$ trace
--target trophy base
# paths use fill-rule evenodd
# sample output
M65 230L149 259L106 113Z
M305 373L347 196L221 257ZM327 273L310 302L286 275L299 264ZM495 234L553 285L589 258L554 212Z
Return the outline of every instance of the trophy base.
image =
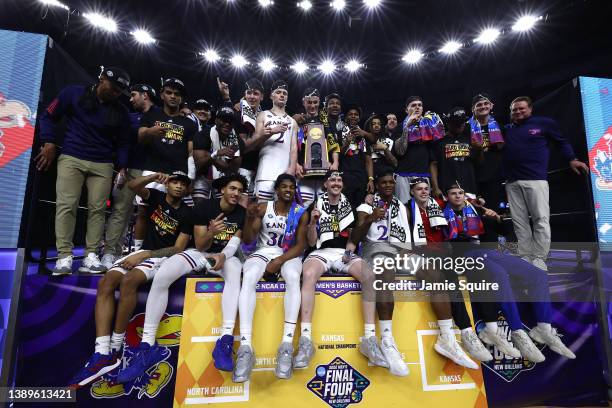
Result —
M309 169L311 170L306 170L305 173L304 177L318 177L323 176L326 174L327 170L325 169Z

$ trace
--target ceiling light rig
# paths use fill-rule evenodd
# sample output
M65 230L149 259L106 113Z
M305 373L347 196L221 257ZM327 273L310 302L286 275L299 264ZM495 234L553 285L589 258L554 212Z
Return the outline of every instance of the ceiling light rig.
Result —
M306 0L296 3L298 4L296 5L304 11L308 11L312 8L312 4L310 1Z
M153 38L149 32L143 29L137 29L137 30L130 32L130 33L138 43L145 45L149 45L154 44L158 41L154 38Z
M116 22L111 18L101 14L97 13L84 13L83 15L89 22L92 25L103 30L114 33L118 31L118 27Z

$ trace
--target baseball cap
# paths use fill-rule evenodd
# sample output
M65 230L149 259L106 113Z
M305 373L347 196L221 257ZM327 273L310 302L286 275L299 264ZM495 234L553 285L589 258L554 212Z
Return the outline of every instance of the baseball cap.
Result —
M104 75L107 79L119 88L123 93L127 95L130 85L130 78L127 72L121 68L111 66L107 67L101 66L100 76Z
M260 80L256 78L252 78L245 82L245 90L258 90L263 93L264 92L264 88Z
M455 106L444 115L444 117L448 122L455 123L462 123L467 121L468 117L466 111L463 107L457 106Z
M221 118L228 118L234 121L236 116L232 108L225 106L223 106L216 111L216 118L220 119Z
M174 171L169 175L168 180L175 179L177 179L185 181L188 186L191 182L191 180L185 172L179 171Z
M186 92L186 88L184 82L179 79L175 78L168 78L163 81L162 88L167 86L168 87L179 90L181 93L181 95L185 96Z
M193 108L196 109L212 110L212 106L209 102L204 99L197 99L193 105Z
M304 91L303 98L310 97L320 97L320 93L318 89L313 87L309 87Z
M325 103L332 99L337 99L342 102L342 99L338 93L329 93L325 98Z
M149 95L150 99L155 99L157 96L156 92L153 87L149 85L140 83L138 84L133 85L130 87L130 91L134 91L142 93L146 93Z

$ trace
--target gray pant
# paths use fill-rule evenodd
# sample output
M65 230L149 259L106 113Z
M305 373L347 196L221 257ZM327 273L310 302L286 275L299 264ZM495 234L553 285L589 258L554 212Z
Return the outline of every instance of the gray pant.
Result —
M106 232L104 253L120 256L123 250L122 246L127 226L134 209L134 200L135 194L127 185L128 182L142 175L142 170L134 169L128 169L126 184L120 189L115 188L113 191L113 202L112 213L108 220Z
M87 185L87 204L88 208L86 238L86 253L96 252L101 240L104 230L106 202L110 192L112 182L113 168L113 163L100 163L83 160L63 154L58 157L56 188L56 211L55 224L56 246L59 258L63 258L72 254L74 233L77 209L81 195L83 184Z
M547 180L520 180L507 183L506 188L515 233L517 237L519 254L521 257L546 259L550 248L551 237L550 224L549 191L549 186ZM533 232L530 225L530 216L533 223Z

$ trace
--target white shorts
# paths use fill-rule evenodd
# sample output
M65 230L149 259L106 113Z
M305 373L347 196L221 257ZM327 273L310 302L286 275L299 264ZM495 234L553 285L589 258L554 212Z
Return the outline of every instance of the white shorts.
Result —
M344 255L345 249L339 248L325 248L316 250L309 254L306 259L305 262L311 259L319 260L325 267L324 273L331 272L329 271L340 273L347 273L350 266L357 262L364 261L358 256L353 254L351 260L347 263L342 262L342 258Z
M306 204L314 201L318 196L322 194L322 187L324 183L323 179L318 177L311 177L309 178L303 178L299 183L299 192L303 203Z
M164 184L159 183L155 182L151 182L144 187L158 190L165 193L166 192L166 188ZM137 195L135 197L135 205L143 206L147 206L149 205L143 202L141 197ZM157 173L153 171L143 170L142 172L142 176L148 176L155 173Z
M262 259L266 264L277 257L283 254L283 250L280 248L271 248L267 247L263 248L257 250L248 257L247 256L247 261L252 258Z
M203 175L195 179L193 183L193 188L192 197L198 199L210 199L211 195L212 185L211 181L205 176Z
M255 188L254 192L255 196L259 202L273 201L275 196L275 192L274 187L275 181L271 180L257 180L255 183Z
M142 271L145 275L148 281L151 281L160 267L163 262L168 257L163 257L159 258L149 258L134 267L132 270L137 269ZM118 271L124 275L126 274L131 271L121 267L120 265L124 260L133 255L145 251L143 250L139 250L117 260L110 269L109 271Z
M199 272L205 270L210 273L220 275L221 270L217 271L212 270L212 267L207 259L211 254L192 248L193 249L188 249L178 254L184 258L191 265L193 272ZM225 265L228 265L228 261L235 259L239 259L233 256L225 260Z

